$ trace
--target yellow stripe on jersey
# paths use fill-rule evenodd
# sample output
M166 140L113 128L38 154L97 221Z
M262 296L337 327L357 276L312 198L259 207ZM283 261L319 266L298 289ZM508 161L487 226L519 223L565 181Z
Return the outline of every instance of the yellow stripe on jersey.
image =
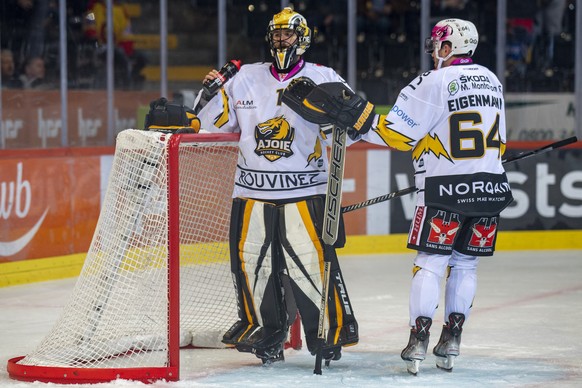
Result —
M222 127L224 125L228 122L229 116L229 105L228 101L229 101L228 97L225 92L224 88L220 89L221 94L223 110L222 111L216 118L214 122L214 125L218 128Z
M411 143L415 140L393 130L390 125L394 124L387 119L387 115L380 115L377 127L373 129L377 134L384 142L387 146L403 151L409 151L414 147Z

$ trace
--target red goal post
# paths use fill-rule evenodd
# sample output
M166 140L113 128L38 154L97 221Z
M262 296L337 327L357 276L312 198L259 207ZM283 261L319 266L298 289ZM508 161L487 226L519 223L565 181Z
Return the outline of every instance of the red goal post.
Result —
M234 289L230 269L228 239L229 233L231 197L238 154L238 134L188 134L176 135L138 130L125 130L119 134L105 198L90 248L81 273L60 317L52 329L31 354L8 360L8 375L15 380L60 383L94 383L125 379L150 383L163 379L169 381L179 380L180 349L186 347L224 348L221 339L224 332L238 319ZM301 348L301 335L298 319L291 330L292 335L287 347Z

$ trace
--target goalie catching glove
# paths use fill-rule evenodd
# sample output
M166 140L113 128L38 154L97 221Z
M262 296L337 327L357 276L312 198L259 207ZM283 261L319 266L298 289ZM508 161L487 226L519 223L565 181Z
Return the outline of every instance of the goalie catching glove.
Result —
M308 121L319 124L333 124L342 128L347 128L349 136L353 139L357 139L359 135L364 134L371 128L374 117L374 105L357 95L341 82L331 82L318 85L306 77L299 77L289 84L283 94L282 101L303 118Z
M162 97L150 103L150 109L145 119L145 130L159 131L171 133L197 133L200 129L200 121L192 110L182 105Z

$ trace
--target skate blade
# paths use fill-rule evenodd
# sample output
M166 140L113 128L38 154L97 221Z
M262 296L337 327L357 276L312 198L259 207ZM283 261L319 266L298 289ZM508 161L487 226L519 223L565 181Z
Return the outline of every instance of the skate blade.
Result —
M407 368L408 373L409 373L415 376L418 374L421 360L405 360L405 361Z
M282 360L274 360L268 359L266 360L261 360L262 362L262 366L265 367L270 367L274 364Z
M268 367L271 366L276 363L284 363L285 360L283 355L279 357L267 358L260 358L262 362L264 367Z
M455 356L450 355L446 357L436 357L436 367L440 369L448 372L452 372L454 363L454 359L457 357Z

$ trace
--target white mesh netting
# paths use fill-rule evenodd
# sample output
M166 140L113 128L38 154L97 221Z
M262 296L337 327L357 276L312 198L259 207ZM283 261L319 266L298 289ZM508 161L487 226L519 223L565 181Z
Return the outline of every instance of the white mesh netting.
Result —
M165 366L168 360L168 233L178 233L177 225L168 222L168 144L171 136L153 132L126 130L119 134L107 191L95 233L83 268L70 299L57 323L36 350L17 363L22 365L93 368L111 368ZM183 140L179 147L180 324L180 346L220 347L221 336L237 318L236 305L228 255L228 239L232 186L238 151L236 142L214 141L210 143Z

